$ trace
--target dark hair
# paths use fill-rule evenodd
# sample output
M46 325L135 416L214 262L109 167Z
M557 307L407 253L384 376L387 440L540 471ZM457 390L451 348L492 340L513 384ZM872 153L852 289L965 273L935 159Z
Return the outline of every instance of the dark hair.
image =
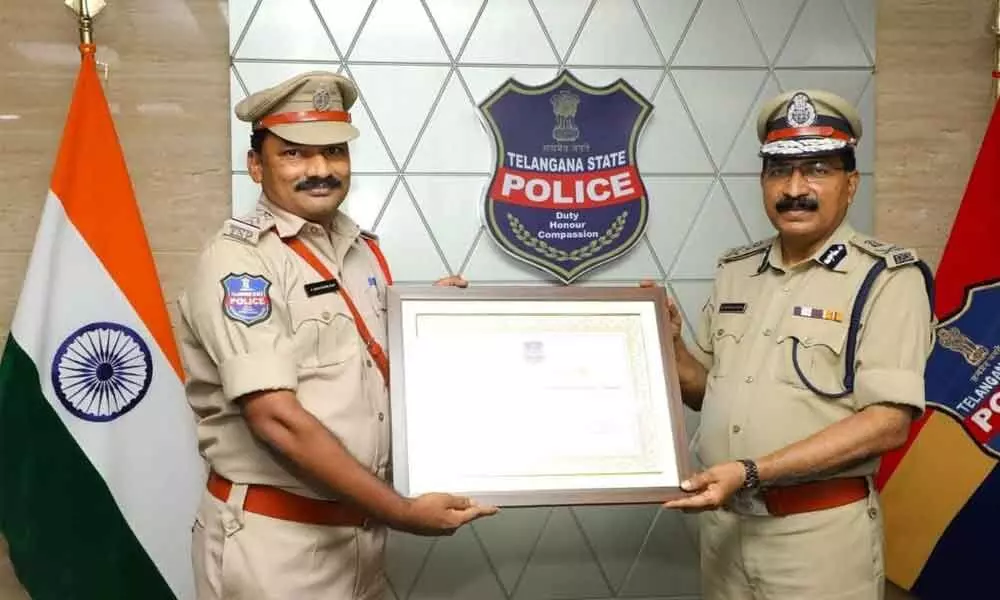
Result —
M828 155L829 156L839 156L843 163L845 171L849 173L856 171L856 161L855 150L852 148L846 148ZM770 161L779 157L766 157L762 162L762 174L767 167ZM799 158L797 157L789 157L792 158Z
M263 129L258 129L252 131L250 138L250 146L253 151L257 153L261 153L264 140L267 136L270 130L261 128Z

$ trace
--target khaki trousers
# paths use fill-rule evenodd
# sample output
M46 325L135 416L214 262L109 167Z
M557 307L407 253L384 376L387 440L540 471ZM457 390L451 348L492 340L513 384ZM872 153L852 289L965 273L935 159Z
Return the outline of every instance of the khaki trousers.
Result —
M883 532L881 511L876 494L872 493L867 499L836 508L781 517L739 515L727 510L710 511L699 515L703 600L882 600L884 593Z
M387 586L383 568L386 531L380 526L369 528L335 527L289 522L247 512L242 509L247 486L234 485L227 502L223 503L205 491L193 529L193 545L192 554L198 600L384 600Z

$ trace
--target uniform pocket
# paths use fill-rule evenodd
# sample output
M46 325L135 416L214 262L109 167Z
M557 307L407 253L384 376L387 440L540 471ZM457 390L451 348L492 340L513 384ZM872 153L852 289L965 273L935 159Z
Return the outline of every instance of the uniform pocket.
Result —
M358 349L358 338L353 319L345 303L338 295L326 294L309 298L287 302L295 343L299 367L310 368L327 366L342 363L354 355Z
M843 391L844 367L844 352L848 326L844 323L835 321L800 317L789 317L779 326L777 342L781 345L781 360L778 366L777 378L781 381L800 388L807 388L798 371L802 373L812 386L829 393L837 393ZM797 350L792 351L797 339Z
M750 317L745 314L717 314L712 320L713 365L709 375L716 377L726 377L732 374L740 363L739 348L744 339L750 323Z

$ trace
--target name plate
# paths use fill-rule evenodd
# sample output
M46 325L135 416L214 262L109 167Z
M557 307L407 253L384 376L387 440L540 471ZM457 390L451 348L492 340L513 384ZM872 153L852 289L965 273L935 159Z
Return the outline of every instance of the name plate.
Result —
M661 288L577 287L418 287L392 286L388 298L393 484L402 495L415 496L429 492L451 492L499 506L557 505L659 502L684 495L678 484L690 471L683 414L664 293Z

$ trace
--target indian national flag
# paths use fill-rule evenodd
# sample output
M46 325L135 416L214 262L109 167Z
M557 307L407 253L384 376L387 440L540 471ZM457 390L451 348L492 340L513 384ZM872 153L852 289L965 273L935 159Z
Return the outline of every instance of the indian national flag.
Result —
M34 600L147 600L194 597L190 553L191 525L205 477L182 384L182 369L156 272L111 115L97 75L93 45L83 45L81 67L24 283L0 364L0 529L7 540L16 575Z

